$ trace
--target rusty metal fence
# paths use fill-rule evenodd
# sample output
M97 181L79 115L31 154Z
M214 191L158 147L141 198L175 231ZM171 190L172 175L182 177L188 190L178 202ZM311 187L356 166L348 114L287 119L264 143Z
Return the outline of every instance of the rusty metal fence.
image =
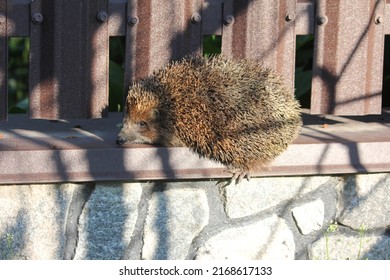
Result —
M168 62L192 53L201 52L203 35L222 35L222 54L235 57L259 59L283 75L290 86L294 87L295 55L295 41L297 35L315 34L311 105L311 113L358 115L381 113L384 36L390 33L390 0L378 0L83 0L0 0L0 120L7 120L7 45L9 37L30 37L29 86L29 110L31 118L94 118L106 115L108 104L109 36L126 36L125 87L138 78L146 75Z

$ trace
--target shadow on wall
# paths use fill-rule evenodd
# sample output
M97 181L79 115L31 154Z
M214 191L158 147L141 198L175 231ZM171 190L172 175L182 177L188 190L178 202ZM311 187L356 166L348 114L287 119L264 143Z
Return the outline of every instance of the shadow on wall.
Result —
M21 253L26 243L26 230L27 226L26 219L27 219L26 215L26 209L22 208L18 211L15 221L15 224L10 226L7 225L4 229L0 229L0 260L6 260L27 259ZM3 226L7 224L4 222ZM1 219L1 213L0 216Z

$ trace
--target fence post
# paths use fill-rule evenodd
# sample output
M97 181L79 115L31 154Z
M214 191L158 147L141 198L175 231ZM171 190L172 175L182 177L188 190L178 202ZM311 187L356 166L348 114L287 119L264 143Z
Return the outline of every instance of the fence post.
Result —
M108 81L109 49L108 24L108 0L95 1L91 0L86 1L70 0L36 0L31 3L30 24L30 114L31 118L46 118L50 119L67 118L95 118L106 114L108 107Z
M317 0L314 59L311 104L311 113L317 114L361 115L368 114L381 114L381 97L383 73L384 27L383 21L385 10L385 4L383 0L356 1L352 0Z
M139 78L144 77L156 70L162 67L168 62L172 60L177 60L191 53L200 53L202 36L201 32L202 0L167 1L153 0L128 0L126 35L125 90L127 90L128 86Z
M273 1L265 0L244 0L242 1L224 0L223 22L222 53L227 55L240 58L244 58L257 59L265 65L274 69L286 79L286 83L292 88L294 87L295 59L295 48L296 36L295 32L296 10L296 0L277 0Z

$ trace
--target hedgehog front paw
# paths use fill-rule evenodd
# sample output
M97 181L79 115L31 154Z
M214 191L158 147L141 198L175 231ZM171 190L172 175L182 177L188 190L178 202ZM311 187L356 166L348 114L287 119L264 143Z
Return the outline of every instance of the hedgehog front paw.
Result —
M232 179L231 177L230 183L235 181L236 185L240 184L244 178L246 178L248 182L249 181L251 177L249 171L240 169L238 168L229 168L229 169L225 171L232 174Z

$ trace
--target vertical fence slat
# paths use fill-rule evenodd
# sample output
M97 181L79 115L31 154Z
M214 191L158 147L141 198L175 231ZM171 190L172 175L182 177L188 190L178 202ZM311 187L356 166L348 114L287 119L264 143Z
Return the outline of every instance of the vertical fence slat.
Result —
M127 8L127 0L109 0L108 3L109 15L108 28L109 36L125 36Z
M177 60L189 54L200 52L201 48L201 22L191 22L191 17L196 13L201 14L202 0L169 1L153 0L129 0L127 13L128 19L128 23L126 33L126 52L125 89L127 89L129 84L140 78L152 73L156 69L163 67L166 63L172 60Z
M384 28L384 32L386 35L390 35L390 1L388 0L386 1L385 10L383 21L385 26Z
M314 34L314 30L315 22L314 24L315 6L315 1L317 0L298 0L298 2L296 8L296 14L295 29L296 35L303 35Z
M318 0L317 5L317 22L315 40L312 92L311 113L316 114L360 115L369 114L381 114L381 99L383 67L384 33L384 24L377 18L384 15L385 4L383 0L356 1L352 0Z
M224 0L204 0L203 4L202 19L202 34L205 35L222 35L222 25L223 19L222 20L223 13L222 15L223 4Z
M7 100L7 75L8 71L7 60L8 53L7 26L7 0L0 0L0 120L6 120L7 118L8 101Z
M46 118L50 119L65 118L78 118L99 117L107 111L108 103L108 15L108 5L107 0L101 1L94 1L60 0L56 1L46 0L38 0L31 3L30 54L30 117L35 118ZM97 15L102 12L99 22Z
M88 48L85 52L87 55L87 60L90 61L90 68L84 66L83 71L85 76L90 75L91 77L91 83L84 83L84 91L87 92L85 103L87 104L87 117L97 118L103 116L107 116L108 112L109 88L109 50L108 15L108 0L93 1L89 0L87 10L87 25L90 29L86 31L87 44L86 47ZM99 13L103 13L104 22L98 21L96 19Z
M8 20L7 27L8 37L28 37L30 29L30 4L31 0L23 0L13 1L9 0L7 4L7 14Z
M240 1L226 0L224 4L224 24L222 42L222 52L233 57L256 59L268 66L274 69L280 74L284 76L288 85L294 87L295 55L295 38L296 0L244 0ZM229 23L229 17L233 16L234 21Z

